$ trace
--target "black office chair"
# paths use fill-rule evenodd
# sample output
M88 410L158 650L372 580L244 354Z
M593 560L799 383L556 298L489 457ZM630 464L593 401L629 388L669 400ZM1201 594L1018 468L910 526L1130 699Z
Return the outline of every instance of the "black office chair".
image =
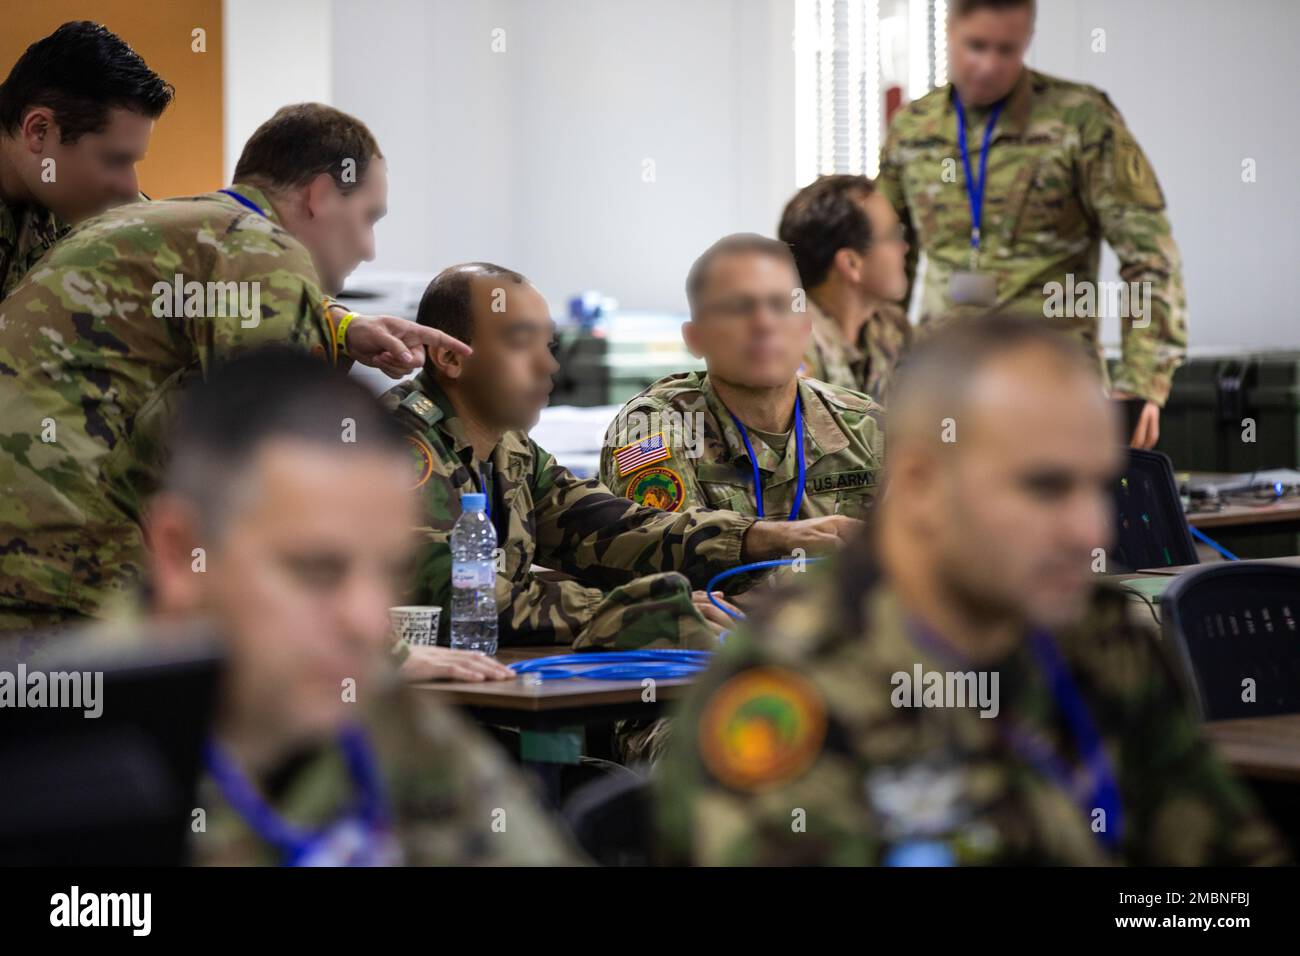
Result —
M650 780L640 773L630 772L596 779L578 788L565 803L562 814L580 846L597 863L608 866L645 866L651 862L652 806Z
M1123 571L1194 564L1199 561L1189 527L1186 520L1170 460L1164 453L1129 448L1125 472L1113 488L1117 523L1115 539L1110 554L1109 571Z
M1232 562L1210 565L1178 576L1164 592L1161 601L1164 636L1177 651L1190 675L1200 715L1208 720L1266 716L1300 712L1300 567L1278 564ZM1255 702L1243 701L1243 681L1248 678L1255 680Z

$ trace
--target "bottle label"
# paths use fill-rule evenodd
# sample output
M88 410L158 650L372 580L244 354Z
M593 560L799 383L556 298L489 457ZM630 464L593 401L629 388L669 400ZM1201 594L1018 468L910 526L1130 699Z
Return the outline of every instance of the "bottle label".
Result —
M454 562L452 570L452 588L457 589L467 589L490 588L494 586L494 566L492 561Z

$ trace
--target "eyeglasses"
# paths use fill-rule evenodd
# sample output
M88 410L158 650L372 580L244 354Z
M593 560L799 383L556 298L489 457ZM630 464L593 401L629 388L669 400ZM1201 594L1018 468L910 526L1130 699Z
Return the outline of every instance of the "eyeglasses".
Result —
M714 314L723 318L735 319L753 317L758 313L760 309L765 309L778 319L788 319L798 314L795 308L795 293L762 296L742 296L726 297L705 305L699 310L703 313Z

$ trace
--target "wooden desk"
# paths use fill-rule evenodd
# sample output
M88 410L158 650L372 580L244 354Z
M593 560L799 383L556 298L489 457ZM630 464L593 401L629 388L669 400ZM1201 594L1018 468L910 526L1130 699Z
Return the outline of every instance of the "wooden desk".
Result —
M577 678L540 682L523 675L512 681L466 682L427 682L416 686L463 710L480 723L519 730L520 759L538 775L545 792L554 805L561 805L563 794L562 767L579 763L589 752L587 733L589 727L606 727L621 719L652 719L661 715L666 703L682 695L690 685L690 679L656 680L651 701L645 699L647 690L640 681L602 681ZM573 652L565 646L500 649L496 658L504 664ZM592 663L599 662L599 652L591 652Z
M1204 726L1205 732L1220 757L1242 776L1295 783L1300 782L1300 714L1208 722Z
M1217 511L1195 512L1186 514L1188 524L1200 529L1243 527L1265 524L1300 522L1300 499L1286 498L1268 505L1227 504Z

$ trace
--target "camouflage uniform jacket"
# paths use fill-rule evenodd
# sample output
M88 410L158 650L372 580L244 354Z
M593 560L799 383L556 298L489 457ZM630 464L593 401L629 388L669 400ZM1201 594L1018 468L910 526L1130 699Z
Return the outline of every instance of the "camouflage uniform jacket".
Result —
M539 796L493 741L425 689L388 687L379 691L361 715L361 728L378 765L394 849L393 863L423 866L509 865L573 865L582 861L579 853L544 810ZM282 771L268 776L275 786L269 795L265 780L261 789L280 819L312 831L337 820L357 800L356 788L340 747L331 744L297 757ZM192 862L199 865L274 865L281 862L278 849L263 840L228 802L213 777L204 775L195 805L206 810L205 830L190 835Z
M17 286L19 282L52 245L68 232L69 227L44 207L31 204L21 207L13 207L0 200L0 301L4 300Z
M812 333L801 374L838 387L864 393L880 404L885 404L889 378L912 338L912 328L903 309L893 304L884 304L864 323L857 342L849 343L838 323L810 300L808 307L812 320Z
M675 374L657 381L629 401L609 427L603 445L600 474L603 482L615 493L641 503L672 509L694 506L725 509L749 516L758 516L752 468L740 432L703 371ZM810 518L838 514L861 518L873 502L884 457L884 435L881 407L861 393L807 378L798 380L805 427L806 489L797 517ZM750 438L763 479L765 517L782 521L790 515L797 483L798 460L793 427L783 457L750 429ZM662 434L665 448L651 461L622 473L615 456L622 447Z
M1070 732L1026 645L983 670L1000 672L997 714L987 719L973 706L896 706L897 674L979 670L915 640L908 614L861 549L809 573L805 589L765 608L726 642L708 673L692 688L660 770L661 825L668 856L707 865L792 864L876 865L919 841L956 864L1087 864L1192 865L1276 862L1282 854L1275 834L1200 734L1185 691L1155 635L1129 622L1122 592L1099 590L1083 623L1052 635L1096 727L1117 782L1122 821L1106 820L1008 743L1013 728L1045 745L1074 767L1079 758ZM1098 835L1111 824L1121 842L1111 850Z
M1149 162L1111 101L1097 88L1054 78L1025 68L996 124L988 155L979 270L996 277L995 311L1047 317L1099 351L1099 319L1106 296L1097 288L1100 240L1105 239L1116 252L1124 284L1149 284L1149 309L1140 317L1134 314L1141 297L1134 298L1121 322L1122 358L1111 387L1164 404L1174 371L1186 353L1185 299L1180 258L1165 210L1165 199ZM987 307L954 304L949 297L949 276L970 269L971 212L959 147L952 86L944 86L901 108L893 119L882 154L878 186L915 238L909 253L909 276L914 280L918 253L926 255L920 322L981 314ZM967 148L976 174L988 110L968 110ZM1094 300L1088 304L1080 290L1090 283ZM1110 299L1109 315L1118 311Z
M0 530L0 626L21 626L22 618L59 608L91 616L105 600L137 578L142 540L137 522L142 501L156 488L164 430L182 386L240 349L273 343L300 347L333 361L337 347L308 250L281 227L264 194L242 185L237 190L266 211L263 217L221 193L118 207L81 224L55 246L0 306ZM240 317L241 304L251 312L256 292L258 313L247 319ZM172 294L178 281L187 284L181 295Z
M520 430L507 433L493 451L489 495L491 515L501 549L496 580L500 640L504 645L571 643L602 610L607 590L621 608L643 597L660 599L671 592L670 604L680 612L690 613L689 589L681 574L700 587L713 574L741 563L742 538L754 520L730 513L693 510L674 514L635 506L613 495L599 481L578 479ZM384 402L408 428L417 489L424 513L412 601L449 608L451 560L449 540L463 493L483 490L470 443L448 397L426 371L386 392ZM533 564L565 573L575 580L550 580L533 573ZM439 628L445 644L450 615L444 611ZM661 623L676 633L678 623L665 618ZM666 582L656 576L675 571Z
M354 725L362 732L376 764L385 813L386 860L407 865L573 865L583 858L551 818L531 784L488 736L439 700L428 688L399 685L392 671L377 661L375 670L357 682ZM213 626L201 619L164 622L150 619L144 589L120 595L104 613L105 620L67 631L32 654L23 654L14 638L0 635L0 666L20 661L35 669L80 669L82 657L99 662L119 651L132 652L152 645L178 647L213 643ZM344 819L357 803L358 787L336 739L304 746L258 780L256 789L279 818L295 828L314 832ZM232 806L211 774L201 775L195 807L204 810L201 827L192 821L188 849L193 864L231 866L280 864L282 851L263 839Z

